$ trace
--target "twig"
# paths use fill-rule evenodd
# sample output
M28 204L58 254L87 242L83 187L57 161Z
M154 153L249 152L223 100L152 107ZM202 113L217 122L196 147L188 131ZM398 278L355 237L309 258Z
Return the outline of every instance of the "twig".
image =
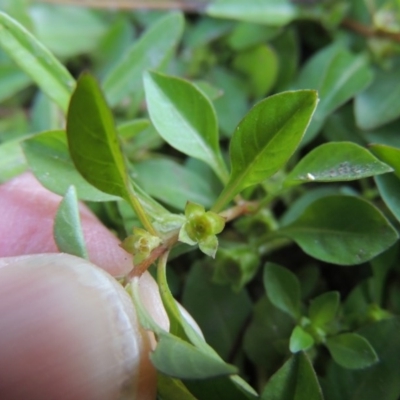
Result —
M354 20L346 18L342 22L342 26L354 32L366 37L376 37L388 39L395 41L400 43L400 33L395 33L386 31L379 29L375 29Z

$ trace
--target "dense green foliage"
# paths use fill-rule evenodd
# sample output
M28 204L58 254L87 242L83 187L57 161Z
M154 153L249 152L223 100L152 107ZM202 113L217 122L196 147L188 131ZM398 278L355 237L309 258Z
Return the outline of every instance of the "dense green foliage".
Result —
M400 220L400 3L395 0L312 1L288 0L223 0L190 2L191 13L182 11L106 10L44 4L22 0L1 0L0 27L0 183L29 169L46 188L65 197L55 218L54 233L59 250L87 257L76 201L83 200L120 237L123 247L134 254L135 268L123 281L135 304L142 325L155 333L159 344L150 357L159 372L159 399L239 400L243 399L282 400L397 400L400 396L400 273L398 233ZM137 279L147 268L156 277L171 324L170 332L163 331L145 312L138 295ZM175 298L184 305L203 330L205 341L181 314Z

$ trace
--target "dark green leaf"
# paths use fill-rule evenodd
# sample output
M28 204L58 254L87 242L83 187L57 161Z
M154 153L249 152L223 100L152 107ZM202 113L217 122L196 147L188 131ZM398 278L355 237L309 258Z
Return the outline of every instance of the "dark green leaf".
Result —
M357 125L361 128L366 130L376 128L394 120L400 116L400 111L397 105L400 100L400 89L398 84L398 67L394 67L391 71L381 69L376 71L375 78L371 85L364 91L355 97L355 108L354 108Z
M379 210L365 200L351 196L329 196L320 199L311 204L297 220L280 230L282 234L290 237L309 255L321 260L341 265L348 265L359 264L371 259L393 245L399 237L397 233Z
M163 158L157 158L144 161L135 165L135 170L137 175L135 179L148 194L161 201L177 209L183 210L188 201L200 204L208 208L212 205L216 198L209 185L201 176L189 170L183 166L169 159Z
M296 149L304 134L317 104L317 95L315 91L303 90L282 93L272 96L262 101L252 108L239 124L234 133L230 146L230 155L232 170L228 183L213 208L217 211L221 210L233 197L247 187L264 181L282 168Z
M95 79L88 74L83 74L79 79L70 103L67 118L67 137L71 156L77 169L88 182L103 192L128 199L128 177L123 156L120 148L112 114L107 105Z
M64 195L70 185L74 185L79 199L90 201L109 201L118 199L119 198L100 191L88 183L77 171L69 155L66 136L64 131L51 131L42 133L24 141L22 144L25 156L32 171L43 186L51 191L60 195Z
M316 147L301 160L290 173L285 180L285 185L294 185L309 182L317 181L324 182L347 181L355 180L385 173L393 171L390 166L381 162L367 150L357 144L349 142L331 142Z
M322 126L326 117L336 109L366 87L371 82L372 74L368 64L367 58L363 55L354 55L349 52L340 45L334 44L323 49L312 57L303 68L297 80L293 86L296 89L314 89L318 91L321 100L314 115L311 123L302 144L309 142L318 132Z
M181 13L176 12L167 15L159 20L143 34L143 36L136 42L133 45L107 75L104 80L104 88L107 98L111 105L115 105L131 92L132 90L141 85L141 81L143 72L148 69L158 69L164 65L169 58L180 39L183 31L184 23L184 19Z
M267 384L261 396L261 400L323 400L322 392L316 375L312 365L309 359L302 351L293 355L272 377Z
M65 196L61 202L57 211L54 222L54 238L59 251L65 253L88 259L88 254L86 248L80 221L79 208L75 186L70 186Z
M300 284L296 276L288 269L276 264L271 263L267 263L264 270L263 280L267 295L271 302L277 307L291 316L296 319L300 316L300 301L301 297L300 288Z
M314 345L314 341L313 337L300 326L296 326L293 331L290 338L289 348L292 353L296 353L300 351L304 351L309 349L310 348Z
M335 317L337 313L340 303L340 296L339 292L333 291L329 291L331 292L326 292L315 298L311 302L309 309L309 317L313 325L320 327L324 327L324 325L332 321Z
M212 271L205 265L193 265L185 285L183 294L182 303L185 307L195 319L201 328L208 343L224 358L228 357L251 311L251 301L246 291L235 293L228 287L222 287L211 282L211 275Z
M375 181L378 188L381 196L386 205L396 218L400 222L400 179L394 174L386 174L388 175L379 176L375 177Z
M0 11L0 46L19 66L26 74L30 76L41 89L60 106L63 111L67 111L68 103L74 84L74 80L65 67L38 41L21 25L10 17Z
M190 82L177 78L152 72L145 74L144 80L147 104L152 122L162 137L172 146L178 150L190 156L201 160L209 164L223 182L226 181L227 175L226 167L219 148L217 120L214 109L210 101Z
M288 0L270 0L266 2L258 0L248 0L244 2L241 0L217 0L209 5L206 10L207 14L213 17L235 19L242 21L252 22L264 24L272 26L281 26L287 24L297 17L298 13L297 6Z
M340 365L348 369L359 369L368 367L378 362L379 359L375 351L367 339L355 333L345 333L327 339L326 345L333 359Z
M211 355L211 354L202 350L175 336L167 334L161 335L155 351L149 355L152 362L158 370L168 376L175 377L181 379L204 379L233 374L237 371L235 367L225 363L220 359Z

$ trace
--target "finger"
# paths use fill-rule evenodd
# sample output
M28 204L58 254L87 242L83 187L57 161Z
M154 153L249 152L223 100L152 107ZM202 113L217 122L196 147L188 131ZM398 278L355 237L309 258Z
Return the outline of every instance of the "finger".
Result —
M0 186L0 210L1 214L0 233L0 257L14 256L27 254L50 253L58 251L53 238L53 227L54 219L61 197L42 187L30 173L26 173ZM80 205L80 212L83 232L90 259L93 263L101 267L114 276L122 276L128 273L133 267L131 256L119 247L119 240L105 227L101 223L87 207Z
M133 305L125 291L110 275L86 261L76 257L63 254L26 256L0 260L0 382L0 398L6 400L30 399L67 400L107 400L121 398L128 398L144 400L155 398L155 372L148 359L149 340L138 325ZM154 287L146 283L144 287L145 296L154 295ZM161 304L153 299L149 303L157 310L162 309Z

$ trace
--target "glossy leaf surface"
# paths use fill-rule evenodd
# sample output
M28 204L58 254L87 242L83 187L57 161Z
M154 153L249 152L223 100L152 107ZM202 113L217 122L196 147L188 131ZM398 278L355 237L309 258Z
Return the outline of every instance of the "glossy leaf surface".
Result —
M167 15L159 20L145 32L139 40L135 42L108 74L105 78L103 84L107 99L113 107L119 102L135 88L141 87L142 73L149 69L158 69L163 66L170 56L180 40L183 31L184 23L184 19L181 13L176 12Z
M281 169L299 145L315 109L317 102L317 95L315 91L302 90L300 91L284 92L270 97L260 102L252 108L239 124L235 131L230 144L231 173L227 185L214 206L214 209L218 211L243 189L261 182L268 178Z
M350 142L330 142L317 147L305 156L286 177L285 184L289 186L313 181L320 182L350 181L381 174L391 172L392 168L388 165L381 162L367 150L357 144Z
M0 46L19 66L23 71L33 79L36 84L66 112L74 84L74 80L65 67L35 38L20 24L4 13L0 13Z
M309 309L309 317L311 321L314 325L322 327L326 324L333 320L337 314L340 303L340 296L339 292L334 291L330 291L322 294L311 301Z
M146 73L144 79L147 104L152 122L160 134L170 145L183 153L206 162L223 181L227 178L226 167L222 158L219 145L217 120L214 109L210 101L190 82L177 78L152 72Z
M65 253L88 259L88 254L86 248L80 221L78 200L76 190L74 186L70 186L68 190L60 204L55 217L54 226L54 237L59 251Z
M341 265L350 265L362 263L374 257L394 244L398 238L398 234L389 223L381 212L371 204L362 199L351 196L329 196L317 200L308 207L299 219L280 230L281 233L290 237L309 255L321 260Z

